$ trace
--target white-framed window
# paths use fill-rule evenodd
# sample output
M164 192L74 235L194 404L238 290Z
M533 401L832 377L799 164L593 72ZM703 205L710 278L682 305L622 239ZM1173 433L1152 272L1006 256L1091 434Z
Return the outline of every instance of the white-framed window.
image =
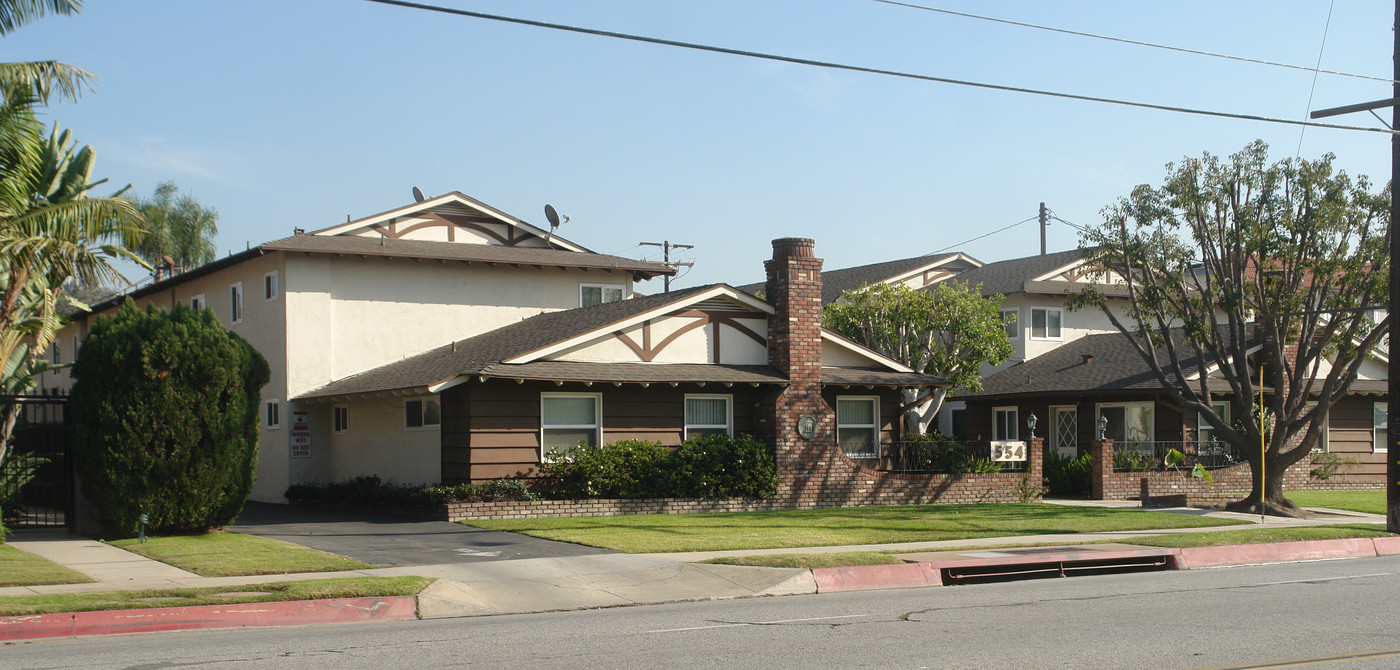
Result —
M243 286L241 281L230 285L230 324L236 324L241 323L244 317Z
M1322 415L1322 428L1319 433L1317 441L1313 448L1325 453L1330 451L1330 441L1329 437L1330 429L1330 413ZM1318 404L1315 400L1307 403L1309 411Z
M687 394L684 399L685 405L685 423L684 438L689 439L694 436L707 435L719 435L732 436L732 395Z
M264 427L270 430L280 428L280 403L276 400L264 400Z
M844 453L851 458L878 458L880 450L879 429L879 400L877 396L838 396L836 403L836 417L837 439Z
M612 284L580 284L580 306L584 307L623 300L625 296L625 286Z
M332 407L333 415L333 432L337 434L343 434L348 433L349 428L348 423L348 406L344 405L337 405Z
M1212 426L1207 422L1202 414L1197 413L1197 439L1198 443L1209 443L1216 440L1215 432ZM1214 411L1222 420L1228 424L1230 420L1229 404L1222 402L1212 402L1211 405Z
M601 393L591 393L541 392L541 461L550 459L552 453L565 453L581 445L596 446L602 443Z
M1062 339L1063 310L1059 308L1038 308L1031 309L1031 339L1040 340L1058 340Z
M993 407L993 440L1019 440L1019 412L1017 407Z
M1388 453L1388 407L1386 402L1375 402L1373 406L1373 453Z
M405 430L423 430L439 428L441 419L440 405L437 400L433 398L422 398L404 401L405 412Z
M264 296L264 301L271 301L276 299L279 295L278 272L274 270L265 274L263 278Z
M1000 311L1000 315L1004 329L1009 339L1015 340L1020 338L1019 309L1004 309Z
M190 308L197 311L204 309L207 305L205 294L201 293L191 297L190 302Z
M1107 418L1108 422L1105 429L1105 437L1114 440L1115 444L1124 444L1130 447L1146 451L1152 451L1155 431L1154 420L1154 406L1152 402L1139 402L1135 403L1104 403L1098 405L1098 420Z

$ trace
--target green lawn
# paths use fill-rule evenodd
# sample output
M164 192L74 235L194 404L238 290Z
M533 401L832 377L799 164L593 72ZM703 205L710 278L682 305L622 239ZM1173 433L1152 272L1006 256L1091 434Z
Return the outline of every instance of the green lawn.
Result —
M429 578L411 577L369 577L311 580L222 587L82 593L0 597L0 616L30 615L34 614L240 603L292 601L358 597L379 597L417 594L435 580Z
M898 564L904 562L890 553L873 551L847 552L798 554L774 554L715 558L700 563L742 566L813 569L817 568Z
M202 535L151 537L145 545L134 539L112 541L112 545L203 576L236 576L338 571L371 568L375 566L355 559L273 539L235 533L216 532Z
M54 584L87 583L93 581L80 573L38 556L15 548L9 545L0 544L0 587Z
M1186 533L1129 539L1120 541L1127 544L1163 547L1197 547L1280 542L1368 537L1385 537L1390 535L1382 524L1342 524L1337 525L1284 528L1258 528L1202 533Z
M1386 493L1383 489L1376 491L1302 491L1285 493L1287 497L1300 506L1309 507L1323 507L1382 515L1386 514Z
M634 553L697 551L895 543L1042 534L1237 525L1237 521L1174 513L1032 504L1004 504L893 506L768 512L483 520L465 521L470 525Z

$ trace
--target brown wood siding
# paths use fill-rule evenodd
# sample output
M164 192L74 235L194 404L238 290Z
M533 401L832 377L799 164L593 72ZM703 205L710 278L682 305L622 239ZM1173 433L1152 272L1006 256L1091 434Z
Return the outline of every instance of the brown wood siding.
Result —
M755 432L755 408L762 391L748 386L682 384L678 386L602 385L566 384L560 387L549 383L529 382L522 384L500 380L467 383L444 392L442 398L444 409L442 468L444 483L478 482L496 478L534 475L539 462L541 393L556 392L598 393L602 395L603 440L608 443L630 439L653 441L670 446L680 445L684 431L684 397L688 394L731 395L735 435Z
M1360 463L1346 471L1348 480L1363 481L1373 480L1383 482L1386 474L1386 453L1374 453L1373 448L1373 403L1386 401L1384 397L1368 396L1352 396L1344 399L1332 408L1329 414L1329 452L1356 458Z

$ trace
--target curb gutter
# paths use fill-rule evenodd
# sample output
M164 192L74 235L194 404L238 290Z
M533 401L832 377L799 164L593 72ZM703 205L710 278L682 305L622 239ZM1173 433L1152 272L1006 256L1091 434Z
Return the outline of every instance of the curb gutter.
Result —
M221 628L255 627L416 619L416 596L393 596L332 599L322 600L117 610L0 617L0 641L13 641L55 638Z

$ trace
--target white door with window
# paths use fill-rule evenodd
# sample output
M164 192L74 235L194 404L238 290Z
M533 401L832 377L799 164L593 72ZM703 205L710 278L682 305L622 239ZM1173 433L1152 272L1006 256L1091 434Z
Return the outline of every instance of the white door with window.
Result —
M1050 411L1050 426L1049 435L1051 442L1051 447L1061 455L1073 458L1078 454L1077 410L1076 406L1051 406Z

